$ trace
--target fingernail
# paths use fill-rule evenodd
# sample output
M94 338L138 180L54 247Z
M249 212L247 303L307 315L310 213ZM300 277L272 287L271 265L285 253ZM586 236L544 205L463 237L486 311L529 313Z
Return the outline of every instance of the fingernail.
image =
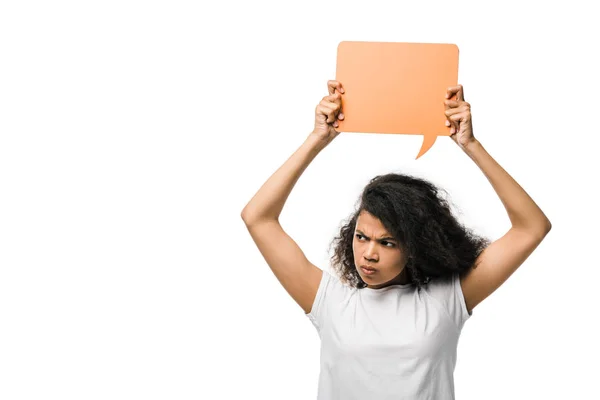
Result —
M340 91L341 93L345 93L345 92L344 88L341 88Z

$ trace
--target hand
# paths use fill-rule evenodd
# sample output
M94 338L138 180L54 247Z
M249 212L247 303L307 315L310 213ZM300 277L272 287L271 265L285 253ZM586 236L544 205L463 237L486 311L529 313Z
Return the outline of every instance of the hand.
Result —
M315 123L313 132L311 134L328 144L340 133L336 129L338 126L338 120L344 120L344 115L341 111L341 97L344 92L342 84L334 80L330 80L327 85L328 87L329 95L324 97L317 106L315 112Z
M447 88L446 100L444 102L446 106L445 114L448 120L446 122L446 126L450 126L451 139L457 143L464 151L468 144L476 140L473 134L470 108L470 104L464 100L464 93L462 85ZM455 99L451 98L456 95Z

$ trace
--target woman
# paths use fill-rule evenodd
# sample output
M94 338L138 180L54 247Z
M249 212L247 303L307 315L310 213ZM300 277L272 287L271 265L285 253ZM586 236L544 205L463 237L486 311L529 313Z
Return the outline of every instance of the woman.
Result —
M453 140L481 169L504 204L512 226L505 235L492 243L463 227L451 213L448 203L438 194L439 189L425 180L400 174L389 174L376 177L363 189L359 206L334 240L335 248L332 265L338 278L313 265L279 224L278 218L293 187L310 162L338 136L338 120L345 118L340 106L344 90L340 82L328 81L329 93L316 108L315 127L303 144L265 183L242 211L242 217L253 239L270 267L285 289L302 308L318 331L321 339L321 367L318 390L318 399L372 399L379 398L428 399L454 399L453 375L460 332L474 307L496 290L530 255L551 229L550 221L530 197L488 153L473 135L469 102L465 102L462 85L448 88L445 101L447 123Z

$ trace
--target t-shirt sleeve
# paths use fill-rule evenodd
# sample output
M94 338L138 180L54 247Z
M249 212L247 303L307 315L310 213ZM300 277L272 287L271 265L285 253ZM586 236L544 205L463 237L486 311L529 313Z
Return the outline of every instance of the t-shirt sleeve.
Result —
M331 308L331 304L338 303L341 301L344 295L344 287L337 277L328 272L323 269L323 274L310 312L306 315L320 334L320 332L325 322L329 317L329 313Z
M466 322L472 315L472 310L470 314L467 309L460 281L460 277L458 273L456 273L450 278L433 280L428 283L425 287L428 294L440 303L460 331Z

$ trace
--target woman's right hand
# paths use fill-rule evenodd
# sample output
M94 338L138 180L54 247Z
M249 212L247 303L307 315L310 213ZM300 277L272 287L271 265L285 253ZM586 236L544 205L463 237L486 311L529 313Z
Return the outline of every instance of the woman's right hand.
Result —
M328 83L328 87L329 95L324 97L317 106L315 112L315 122L314 129L311 135L314 136L328 144L340 133L336 129L338 126L338 120L344 120L344 115L341 111L341 97L344 92L342 84L334 80L330 80Z

